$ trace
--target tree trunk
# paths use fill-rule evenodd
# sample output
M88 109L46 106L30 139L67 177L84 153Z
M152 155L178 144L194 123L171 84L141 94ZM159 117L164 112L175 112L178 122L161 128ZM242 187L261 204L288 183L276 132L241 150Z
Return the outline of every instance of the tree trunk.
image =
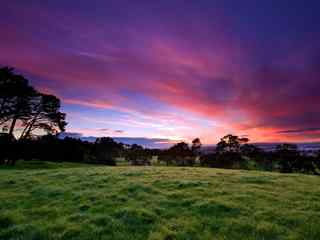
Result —
M34 123L33 122L25 128L22 135L21 134L21 139L26 139L29 134L31 133L31 129Z
M34 117L31 122L29 122L23 131L20 137L20 139L24 139L28 137L27 136L31 133L33 125L34 125L37 119L38 118Z
M14 117L11 124L9 132L9 135L13 135L13 133L16 123L17 119L18 118Z
M29 123L31 122L27 123L21 134L19 139L24 139L26 135L26 133L27 133L31 123Z
M40 113L38 110L38 112L33 118L27 125L23 131L21 137L20 135L20 139L24 139L28 137L27 136L31 133L32 129L32 128L37 121L38 119L38 117Z

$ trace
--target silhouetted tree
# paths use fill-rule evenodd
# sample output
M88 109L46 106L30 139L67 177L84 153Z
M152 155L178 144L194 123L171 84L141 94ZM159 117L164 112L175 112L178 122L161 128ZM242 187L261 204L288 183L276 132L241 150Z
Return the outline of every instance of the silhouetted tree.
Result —
M148 158L149 157L150 157L148 152L141 146L137 144L132 144L127 151L127 157L129 161L132 165L150 165L151 163Z
M16 160L16 158L14 154L16 145L16 141L12 135L6 134L1 134L0 132L0 144L1 148L0 153L0 165L6 164L10 165L14 165Z
M200 162L201 166L212 167L220 167L219 164L218 160L217 159L217 155L219 155L215 153L211 153L209 154L205 154L200 157Z
M9 122L10 126L9 130L9 134L12 136L17 122L19 120L23 121L27 119L31 116L32 111L31 107L33 99L39 94L36 91L33 87L29 86L27 79L20 75L14 74L13 68L3 67L5 68L0 68L0 125L2 125Z
M216 152L220 153L231 152L240 152L240 148L241 144L244 144L250 141L249 140L248 138L238 138L240 137L233 135L229 134L225 136L224 136L217 145L216 150Z
M278 161L279 170L282 172L288 173L297 172L306 173L319 174L319 159L315 156L303 154L303 152L299 152L297 145L293 144L281 144L276 147L275 155Z
M216 150L216 156L215 161L212 165L215 167L230 168L240 168L242 163L244 159L242 157L240 150L240 148L242 144L246 144L249 140L248 138L238 138L240 137L233 135L229 134L225 136L224 136L217 145Z
M199 138L197 138L193 140L192 143L191 149L192 153L196 156L200 154L201 146L202 146L201 142Z
M314 156L308 155L300 155L298 159L295 163L295 168L294 170L301 173L312 174L318 175L320 174L320 170L319 167L320 167L318 159Z
M27 138L31 136L32 132L38 129L44 130L48 134L56 134L61 131L64 131L67 124L65 120L66 114L61 112L60 111L60 100L56 97L52 95L43 94L39 94L39 96L33 99L32 104L32 115L28 118L23 120L24 129L21 135L21 138Z
M244 145L240 146L240 150L242 155L245 156L252 158L254 158L261 154L262 152L262 150L256 146L251 144L242 144Z
M168 149L168 151L167 151L169 155L176 163L178 165L184 166L187 165L191 166L194 165L194 160L195 159L191 158L192 154L192 152L188 144L184 142L182 142L175 144L175 145Z
M123 145L114 141L112 138L108 137L104 137L100 138L97 138L94 145L94 151L93 151L96 161L96 163L101 163L109 165L116 165L116 163L115 158L119 156L120 155L120 151L123 151Z
M60 131L64 131L66 125L65 114L60 111L60 100L56 97L52 95L43 94L36 91L33 87L29 85L28 80L22 76L14 73L12 68L5 67L0 69L0 125L4 125L2 130L8 131L9 135L13 135L17 123L19 120L24 128L20 138L26 138L30 137L33 131L39 129L51 134L55 134Z
M293 144L281 144L276 146L276 150L275 153L278 159L278 162L279 168L281 172L290 173L296 170L297 162L299 158L299 153L297 145Z
M62 156L58 159L62 159L60 161L81 162L89 163L93 161L94 161L93 156L91 158L90 155L92 151L92 145L94 144L91 144L85 141L81 141L80 139L70 138L71 137L67 137L62 140L64 141L59 141L60 143L58 148L61 149L59 155Z

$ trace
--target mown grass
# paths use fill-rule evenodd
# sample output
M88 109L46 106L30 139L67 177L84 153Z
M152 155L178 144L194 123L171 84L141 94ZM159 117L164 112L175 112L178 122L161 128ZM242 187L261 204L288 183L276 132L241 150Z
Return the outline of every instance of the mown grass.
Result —
M197 168L159 167L91 167L78 165L73 167L61 164L50 169L32 169L24 170L0 169L0 239L148 239L152 240L195 239L320 239L320 177L295 174L289 175L263 172Z

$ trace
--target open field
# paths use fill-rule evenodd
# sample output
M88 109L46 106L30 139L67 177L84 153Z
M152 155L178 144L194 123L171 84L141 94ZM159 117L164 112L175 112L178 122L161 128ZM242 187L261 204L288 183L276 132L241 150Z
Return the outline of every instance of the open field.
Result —
M320 239L320 177L295 174L289 175L263 172L197 168L159 167L108 167L80 165L47 163L38 165L34 162L31 168L26 164L18 165L18 169L0 169L0 239L153 239L161 239L165 240L180 239Z

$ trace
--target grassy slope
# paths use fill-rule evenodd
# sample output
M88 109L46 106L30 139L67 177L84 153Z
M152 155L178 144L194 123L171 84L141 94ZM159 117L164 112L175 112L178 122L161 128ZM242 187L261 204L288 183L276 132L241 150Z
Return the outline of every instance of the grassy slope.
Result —
M224 170L220 169L152 167L76 167L21 171L23 170L0 169L0 239L166 239L284 239L320 239L320 178L315 176L297 175L284 175L273 173ZM67 166L60 163L60 167Z

